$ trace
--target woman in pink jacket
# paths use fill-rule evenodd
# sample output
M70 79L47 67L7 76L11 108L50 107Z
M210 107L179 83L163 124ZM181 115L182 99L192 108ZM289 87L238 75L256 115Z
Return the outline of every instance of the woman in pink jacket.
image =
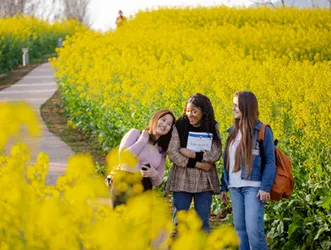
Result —
M165 167L165 161L169 143L171 138L172 130L175 120L174 114L168 110L162 110L155 113L150 120L148 126L145 130L141 131L137 129L132 129L123 136L119 148L119 153L128 151L137 158L138 162L136 166L133 167L122 164L119 167L120 174L128 176L129 175L133 176L140 173L142 178L142 183L144 191L150 190L153 186L157 186L162 183ZM127 199L132 195L126 190L119 190L116 186L116 178L115 176L112 191L112 199L113 207L126 203ZM133 187L128 187L129 191Z

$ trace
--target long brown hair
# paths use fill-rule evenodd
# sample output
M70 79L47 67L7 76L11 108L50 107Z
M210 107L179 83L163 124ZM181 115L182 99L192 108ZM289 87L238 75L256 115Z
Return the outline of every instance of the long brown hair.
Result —
M258 109L258 103L256 97L252 92L246 91L242 91L235 93L235 97L238 97L238 103L239 109L241 113L241 118L237 119L235 117L233 124L233 130L229 134L226 150L227 155L229 155L229 150L231 142L235 139L239 131L242 135L241 140L236 150L235 155L235 166L233 172L238 172L241 168L241 164L245 164L246 168L246 175L250 174L252 169L253 159L254 135L254 128L258 121L259 112ZM229 171L229 157L227 157L226 167Z
M171 111L167 110L162 110L155 113L154 113L149 122L149 124L147 128L145 129L147 130L149 134L149 138L152 143L157 143L160 148L161 146L163 153L167 152L169 143L171 138L172 132L172 128L176 120L175 117ZM160 136L156 141L156 139L153 133L156 129L158 120L160 119L167 114L171 115L173 119L173 120L170 131L165 135Z

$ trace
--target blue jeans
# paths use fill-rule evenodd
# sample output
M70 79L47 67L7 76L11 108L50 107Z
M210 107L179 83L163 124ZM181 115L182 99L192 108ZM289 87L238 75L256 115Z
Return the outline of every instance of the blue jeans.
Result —
M210 229L209 222L210 214L212 199L212 192L189 193L187 192L173 192L173 214L174 222L177 226L176 215L177 211L185 210L189 210L193 197L194 199L194 206L196 211L198 215L201 219L203 223L202 229L209 231Z
M230 192L232 203L232 207L234 219L234 223L235 229L240 239L240 250L268 250L264 229L264 204L260 202L260 198L255 198L260 188L256 187L242 187L240 188L230 188Z

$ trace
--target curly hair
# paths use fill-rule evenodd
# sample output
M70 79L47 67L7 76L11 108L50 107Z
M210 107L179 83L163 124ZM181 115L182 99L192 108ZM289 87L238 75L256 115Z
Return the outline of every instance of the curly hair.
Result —
M185 106L183 115L181 117L178 121L179 123L181 119L181 121L188 125L188 119L186 113L187 105L190 103L201 109L202 114L202 118L200 122L200 126L202 131L204 131L208 133L212 133L216 143L221 146L221 142L215 127L217 123L215 119L214 110L211 103L210 99L206 96L202 94L198 93L196 93L188 98L188 99Z

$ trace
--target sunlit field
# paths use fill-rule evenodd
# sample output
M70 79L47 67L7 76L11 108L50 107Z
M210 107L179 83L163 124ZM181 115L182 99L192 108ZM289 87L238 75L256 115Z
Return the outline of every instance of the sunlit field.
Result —
M54 54L55 49L58 45L58 39L60 38L64 39L66 35L70 35L79 30L87 30L84 26L79 24L74 20L64 21L52 23L52 24L46 21L38 20L37 18L26 16L15 16L17 17L0 18L0 74L11 70L21 63L22 65L22 48L29 48L29 56L30 60L43 58L47 55Z
M113 32L102 34L91 32L78 33L66 41L64 48L59 51L59 58L52 60L60 87L65 97L65 107L71 123L82 131L97 133L105 151L118 144L122 135L132 127L143 128L154 111L163 108L168 108L174 111L178 116L182 114L186 99L193 93L199 92L208 95L213 103L224 141L226 135L225 131L231 125L232 119L231 107L234 92L241 90L252 90L259 100L260 119L272 127L275 136L279 141L279 147L291 157L296 184L295 191L292 198L267 206L266 224L270 248L289 247L300 250L302 246L314 249L327 249L330 245L329 227L330 201L330 133L331 41L331 14L327 9L300 10L283 8L275 9L233 9L221 7L219 8L164 9L139 13L135 18ZM215 201L213 208L221 209L222 205Z
M92 157L88 155L79 155L69 158L66 174L60 177L55 186L45 186L49 165L49 157L44 153L40 153L35 164L29 163L30 157L30 151L24 143L16 143L7 155L0 147L0 212L2 216L0 223L0 249L104 249L168 249L169 245L174 249L207 249L214 250L229 247L233 249L239 244L234 229L227 225L220 226L208 235L200 231L201 222L195 213L180 213L178 219L180 223L178 230L178 238L174 242L170 236L173 228L168 202L152 193L137 194L126 205L111 209L109 198L109 191L102 177L96 174ZM19 130L25 126L30 137L36 137L40 135L38 119L32 108L24 104L14 104L0 103L0 142L3 146L11 139L20 135ZM132 156L128 155L120 158L122 162L133 161ZM116 151L110 159L109 168L116 160ZM127 179L122 179L121 186L131 182Z
M331 124L331 12L325 9L300 10L288 8L234 9L223 7L207 8L165 9L141 12L116 30L104 34L92 31L73 23L51 25L52 38L47 32L48 25L33 18L26 24L24 19L0 20L0 72L10 69L9 60L27 42L35 46L54 44L59 34L68 34L62 48L57 49L58 56L51 59L59 87L64 99L64 109L69 118L69 125L83 132L96 134L105 153L118 146L122 135L131 128L143 129L147 124L152 113L163 108L170 109L179 117L183 112L185 102L190 95L198 92L207 95L212 101L224 144L227 130L232 124L232 99L236 91L249 90L255 93L259 102L260 119L270 125L281 149L290 156L295 177L295 189L290 199L269 203L266 207L265 223L269 249L329 249L331 245L330 227L331 201L331 158L330 154L331 138L330 132ZM80 155L70 158L66 175L60 178L55 186L45 186L45 179L48 169L48 156L41 153L36 164L27 164L30 150L23 144L16 144L9 155L0 150L0 212L4 217L0 222L0 249L118 249L119 245L125 249L190 249L236 249L238 240L231 225L231 217L208 235L200 232L201 223L193 212L179 214L178 238L174 241L169 236L172 232L171 212L167 199L156 194L139 194L126 205L115 210L101 200L110 196L102 176L96 174L92 156ZM23 104L12 105L0 103L0 148L6 145L7 141L18 133L22 124L26 125L31 136L39 136L38 122L32 110ZM213 213L217 213L225 208L215 197L213 204ZM17 45L14 54L8 53L4 44L12 42ZM108 170L116 164L116 159L110 158ZM21 30L10 30L14 21ZM125 179L122 189L130 181ZM2 60L4 52L8 59ZM222 169L220 161L217 168ZM8 120L9 114L15 114Z

